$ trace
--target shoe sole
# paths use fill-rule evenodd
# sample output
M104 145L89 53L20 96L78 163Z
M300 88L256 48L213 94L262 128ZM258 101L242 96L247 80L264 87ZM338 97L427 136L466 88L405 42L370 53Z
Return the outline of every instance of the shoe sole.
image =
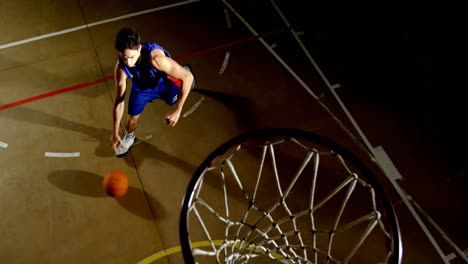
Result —
M122 158L122 157L126 156L129 151L126 152L115 156L118 158Z

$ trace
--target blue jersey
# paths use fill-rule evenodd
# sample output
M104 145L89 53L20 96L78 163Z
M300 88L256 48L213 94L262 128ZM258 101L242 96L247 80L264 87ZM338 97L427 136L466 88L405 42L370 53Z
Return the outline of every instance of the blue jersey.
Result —
M127 77L132 79L132 89L136 88L142 90L150 88L155 88L161 83L167 80L167 76L166 73L157 70L151 63L151 52L155 49L162 49L167 57L171 57L171 55L161 46L155 43L142 43L142 45L140 57L140 61L133 67L129 67L125 64L121 55L119 55L119 66L125 73Z

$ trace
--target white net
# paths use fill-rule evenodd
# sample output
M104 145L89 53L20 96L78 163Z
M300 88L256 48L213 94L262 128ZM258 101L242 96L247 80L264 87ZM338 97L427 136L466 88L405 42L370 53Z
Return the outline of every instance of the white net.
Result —
M203 263L387 263L391 255L393 239L386 212L378 201L386 197L379 197L375 189L356 167L333 150L324 148L306 140L289 137L270 137L249 140L233 146L225 153L218 156L201 174L193 190L186 215L192 254L196 262Z

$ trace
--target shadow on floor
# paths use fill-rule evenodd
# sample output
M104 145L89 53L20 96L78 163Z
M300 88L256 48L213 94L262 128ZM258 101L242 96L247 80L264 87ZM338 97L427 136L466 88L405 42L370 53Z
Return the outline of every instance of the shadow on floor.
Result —
M107 129L93 127L74 121L65 119L61 117L19 106L9 110L10 111L3 111L1 116L16 120L20 120L34 124L41 124L50 127L62 128L68 130L78 132L86 135L92 138L87 140L97 141L99 145L96 147L95 154L100 157L112 157L113 153L110 144L111 131Z
M56 170L49 173L48 180L55 186L64 191L82 196L102 198L108 197L103 190L103 177L97 174L80 170ZM127 192L123 197L115 198L117 202L129 212L140 217L153 220L154 218L161 219L166 215L165 211L159 202L149 194L145 194L142 190L130 186ZM152 210L154 217L147 206L142 206L142 202L147 205L148 203L155 208Z
M102 185L103 177L97 174L85 171L79 170L56 170L49 173L48 179L52 184L61 189L67 192L75 194L82 196L93 197L105 197L106 195L103 190Z
M230 109L235 113L236 117L236 121L239 128L243 131L252 129L256 127L256 121L253 117L255 116L253 109L254 104L254 100L241 96L233 95L204 89L194 88L193 92L208 96L220 102Z

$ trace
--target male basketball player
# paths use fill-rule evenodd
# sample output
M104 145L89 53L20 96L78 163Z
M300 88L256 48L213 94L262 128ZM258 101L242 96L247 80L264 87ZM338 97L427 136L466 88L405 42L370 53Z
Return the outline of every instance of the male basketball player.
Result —
M119 54L114 70L116 90L116 97L113 109L113 117L114 123L112 139L112 147L117 157L123 157L128 151L135 141L135 132L139 118L146 104L156 99L162 99L168 104L173 106L171 110L164 115L164 121L171 126L175 126L180 116L183 105L191 89L195 84L194 78L189 65L182 66L172 59L170 54L162 47L155 43L141 43L140 36L133 28L124 28L118 31L115 41L115 47ZM128 112L125 135L122 140L119 134L119 128L124 110L124 104L126 92L126 78L132 78L132 85L128 102Z

